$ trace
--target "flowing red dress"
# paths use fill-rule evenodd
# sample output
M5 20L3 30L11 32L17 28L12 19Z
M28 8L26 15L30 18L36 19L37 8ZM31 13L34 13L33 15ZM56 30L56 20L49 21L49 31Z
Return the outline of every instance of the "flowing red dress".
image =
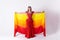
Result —
M27 11L28 19L26 21L27 26L26 33L25 37L30 38L35 36L34 33L33 23L32 16L34 12L28 13Z

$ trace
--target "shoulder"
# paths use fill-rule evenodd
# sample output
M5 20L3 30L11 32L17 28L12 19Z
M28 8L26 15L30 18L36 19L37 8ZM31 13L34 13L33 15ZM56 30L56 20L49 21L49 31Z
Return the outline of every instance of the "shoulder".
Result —
M31 12L34 13L34 11Z

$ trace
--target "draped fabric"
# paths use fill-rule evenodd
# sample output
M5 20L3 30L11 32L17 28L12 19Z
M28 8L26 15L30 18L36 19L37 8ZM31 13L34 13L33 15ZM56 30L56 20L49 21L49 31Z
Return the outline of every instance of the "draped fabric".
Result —
M25 37L30 38L35 37L35 34L39 34L43 32L43 35L46 36L45 25L45 13L43 12L35 12L37 13L32 12L32 14L25 12L27 13L21 13L15 12L14 17L14 35L15 37L17 32L24 34L25 34Z

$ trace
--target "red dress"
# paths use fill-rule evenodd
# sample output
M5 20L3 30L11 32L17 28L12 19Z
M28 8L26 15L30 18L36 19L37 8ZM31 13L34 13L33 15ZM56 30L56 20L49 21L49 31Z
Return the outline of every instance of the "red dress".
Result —
M30 13L27 12L28 18L26 21L27 25L26 33L25 37L30 38L35 36L34 33L33 23L32 16L34 12Z

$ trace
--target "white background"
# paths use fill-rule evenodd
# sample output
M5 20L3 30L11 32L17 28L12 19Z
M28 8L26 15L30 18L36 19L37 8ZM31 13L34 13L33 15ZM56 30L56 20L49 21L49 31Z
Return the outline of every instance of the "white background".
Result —
M0 40L60 40L60 0L0 0ZM36 37L29 39L25 38L23 34L20 34L16 37L13 36L14 32L14 12L25 12L28 6L32 6L33 10L36 11L40 11L44 10L46 13L46 29L47 35L45 38L42 34L36 35Z

